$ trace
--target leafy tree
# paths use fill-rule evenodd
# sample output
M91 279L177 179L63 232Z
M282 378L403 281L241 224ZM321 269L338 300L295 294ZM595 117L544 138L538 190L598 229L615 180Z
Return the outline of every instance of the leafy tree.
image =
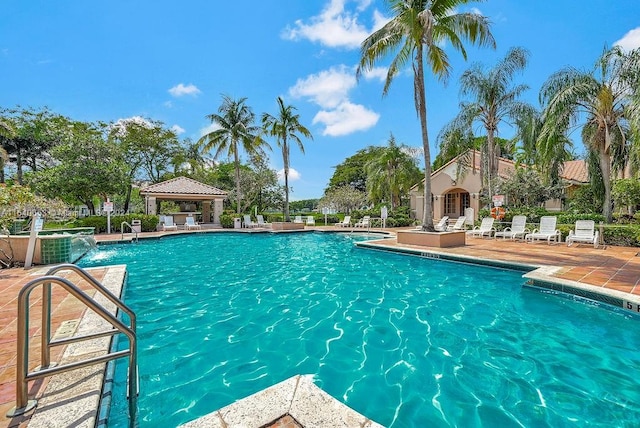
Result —
M349 213L354 210L362 208L366 204L367 198L366 194L349 186L343 186L327 191L320 200L319 205L324 208L331 208L341 212Z
M109 139L117 144L122 153L123 164L127 166L128 184L124 206L124 211L128 212L132 188L135 180L148 180L155 183L160 182L171 166L173 159L180 150L180 146L175 132L165 128L163 123L138 117L127 118L110 125Z
M361 192L366 192L367 188L366 183L367 179L366 164L380 154L383 148L370 146L360 150L335 167L334 173L330 179L328 188L325 191L325 193L344 186L349 186Z
M636 179L620 179L613 182L612 195L614 202L621 212L624 206L628 209L630 215L634 214L636 206L640 205L640 180Z
M290 105L285 105L282 97L277 97L278 113L276 117L265 112L262 116L262 123L268 135L276 137L277 141L277 145L281 148L284 168L284 182L285 194L284 219L286 222L290 221L289 210L289 186L288 182L290 162L290 142L296 143L301 152L304 154L304 147L300 138L299 134L306 138L313 138L311 132L299 122L299 115L295 113L296 108Z
M319 199L309 199L305 200L294 201L290 202L290 206L291 210L295 212L307 211L312 211L318 209Z
M513 174L508 179L498 179L497 186L499 192L507 195L509 207L515 208L541 206L546 200L563 197L563 184L545 186L538 172L531 168L516 168Z
M30 185L44 195L51 198L60 197L69 204L84 203L89 209L91 214L95 214L94 197L98 196L104 200L112 194L124 193L127 180L126 169L120 159L120 154L117 147L103 139L103 128L90 123L74 122L68 139L54 148L51 155L58 163L54 166L37 172L29 176Z
M414 158L406 151L407 147L404 145L397 145L392 134L388 141L388 146L383 148L378 155L374 157L367 163L365 168L367 173L367 188L370 202L377 203L387 201L391 206L391 210L401 205L402 199L407 197L411 187L421 179L421 172L417 166Z
M514 74L523 70L527 63L528 52L521 48L511 48L502 61L489 71L485 71L481 64L476 64L464 72L460 79L460 91L462 96L469 96L471 100L461 102L459 114L449 123L441 134L445 136L456 135L448 129L458 130L463 134L471 134L474 124L480 124L486 132L486 137L480 149L482 158L480 170L484 188L488 187L489 195L493 194L490 186L492 179L498 175L498 160L501 154L500 145L496 143L495 138L501 122L513 124L517 118L529 111L532 107L518 99L529 87L523 84L513 86L512 82ZM445 138L441 138L441 144L445 146L451 143Z
M543 85L540 96L545 109L544 114L543 138L549 135L564 134L573 126L584 121L582 127L582 141L589 151L597 155L601 175L603 179L604 191L603 215L609 223L612 219L611 189L612 171L621 171L626 162L626 156L629 152L628 143L633 129L638 129L640 117L634 114L633 96L637 91L637 83L640 79L640 71L637 58L638 52L626 53L617 45L601 55L592 71L585 72L569 67L554 73Z
M16 163L16 179L19 184L23 184L23 170L26 165L32 171L36 171L41 162L49 163L49 150L57 144L68 132L70 125L69 120L45 108L41 110L25 109L15 109L7 112L12 115L10 121L13 129L11 133L4 132L2 139L3 148Z
M579 187L571 196L568 200L568 211L575 213L593 213L602 212L602 207L603 201L602 194L596 187L591 184L587 184Z
M451 68L447 55L442 47L443 43L448 42L466 58L466 51L462 42L463 38L480 45L495 47L495 42L490 32L487 18L477 13L456 13L456 9L460 6L468 4L470 0L386 0L393 14L390 21L363 41L361 47L361 58L357 70L357 76L373 68L378 61L395 51L398 53L392 60L387 73L383 94L387 94L393 78L410 62L414 75L414 99L416 111L420 119L421 131L424 155L424 201L423 230L434 231L432 213L431 190L431 163L427 121L427 112L424 65L426 60L434 75L443 81L449 76Z
M224 152L233 159L235 167L235 187L234 191L236 199L237 213L240 213L241 202L242 198L240 168L241 163L239 150L240 146L250 156L264 153L264 148L269 146L259 135L260 128L254 125L255 115L250 107L246 105L246 97L235 100L223 94L223 101L217 112L206 116L217 128L200 138L197 143L203 152L214 150L214 159L216 159Z

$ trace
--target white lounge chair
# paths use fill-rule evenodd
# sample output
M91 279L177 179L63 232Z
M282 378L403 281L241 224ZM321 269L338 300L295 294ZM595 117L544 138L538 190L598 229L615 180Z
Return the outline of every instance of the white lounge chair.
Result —
M351 217L352 216L349 215L345 216L342 222L339 222L334 225L337 227L350 227L351 225Z
M195 222L194 218L191 216L187 216L185 220L185 229L188 230L201 230L201 225Z
M270 225L270 223L265 222L264 217L263 215L259 214L255 217L257 217L257 223L258 227L269 227Z
M479 237L481 238L485 236L491 237L495 231L493 224L495 220L492 216L483 218L480 226L476 226L473 230L467 231L467 234L473 237Z
M363 216L359 221L354 224L354 227L358 227L367 228L370 226L370 216Z
M311 226L315 226L315 218L312 216L307 216L306 223L306 225Z
M464 216L460 216L456 221L454 225L451 225L447 226L447 231L463 231L466 229L465 225L466 217Z
M294 219L294 223L303 223L302 216L300 215L296 215Z
M245 228L252 228L259 227L257 223L253 222L250 215L244 215L244 219L243 226Z
M448 224L449 216L443 216L440 220L435 226L434 224L434 229L437 231L446 231L448 226ZM421 226L418 227L421 228Z
M560 231L556 229L557 217L555 216L542 216L540 219L540 229L534 229L533 232L529 233L525 235L525 242L529 243L533 243L535 241L546 240L549 245L552 242L560 243L561 237Z
M575 229L570 231L566 241L568 246L570 246L574 243L582 243L593 244L593 248L598 248L599 242L599 232L595 230L595 222L592 220L577 220L575 224Z
M509 238L510 240L514 240L518 238L524 238L527 234L531 232L526 226L526 222L527 220L526 216L521 215L517 215L512 218L511 226L506 228L502 231L495 232L494 236L495 238L502 237L505 239Z
M173 222L173 217L171 216L164 216L164 220L162 225L162 229L163 231L167 231L171 230L176 231L178 230L178 226Z

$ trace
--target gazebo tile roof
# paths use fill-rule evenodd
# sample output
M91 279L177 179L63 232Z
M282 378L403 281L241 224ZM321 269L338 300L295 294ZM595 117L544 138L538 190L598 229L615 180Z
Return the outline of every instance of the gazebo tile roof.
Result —
M140 190L141 195L168 194L193 195L203 195L226 196L227 192L212 186L207 185L186 177L177 177L172 179L145 187Z

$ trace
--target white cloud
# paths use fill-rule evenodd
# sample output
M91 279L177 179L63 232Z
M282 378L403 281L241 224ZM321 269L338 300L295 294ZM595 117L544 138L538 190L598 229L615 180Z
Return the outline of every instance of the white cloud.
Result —
M168 108L172 108L173 106L172 102L170 101L166 101L163 103L164 107Z
M376 79L381 82L385 82L387 76L388 70L388 68L378 67L374 67L373 69L365 71L362 75L368 80Z
M192 84L184 85L183 83L179 83L179 84L169 89L168 91L172 96L176 97L180 97L185 95L198 96L201 92L196 86Z
M355 87L357 83L353 70L343 65L306 77L305 79L299 79L293 87L289 89L290 95L296 98L308 98L317 104L324 108L334 108L342 102L347 100L349 91Z
M335 47L358 48L363 40L370 34L370 31L358 22L358 14L347 11L345 11L345 4L348 0L331 0L325 8L320 14L309 19L309 23L306 23L301 20L296 21L294 27L285 29L282 34L283 38L291 40L307 39L313 42L318 42L323 45L331 47ZM360 0L357 7L358 11L364 11L370 4L371 0Z
M211 124L201 129L200 130L200 137L201 137L221 128L216 124Z
M133 117L119 119L111 125L111 129L116 131L116 136L122 137L127 134L127 127L130 125L137 125L149 129L153 129L153 124L148 120L140 116L131 116Z
M176 124L174 124L171 128L171 129L176 135L180 135L186 132L185 129Z
M355 104L345 101L332 110L322 110L317 113L313 120L313 124L319 123L325 125L322 135L335 136L341 136L350 134L357 131L364 131L374 126L379 119L380 115L372 111L361 105Z
M301 174L296 170L290 167L289 170L288 178L289 182L298 180L301 178ZM284 181L284 168L279 170L278 169L277 174L278 178L280 181Z
M640 48L640 27L636 27L638 28L633 29L628 32L619 40L614 43L614 45L618 45L626 51L630 51L637 48Z

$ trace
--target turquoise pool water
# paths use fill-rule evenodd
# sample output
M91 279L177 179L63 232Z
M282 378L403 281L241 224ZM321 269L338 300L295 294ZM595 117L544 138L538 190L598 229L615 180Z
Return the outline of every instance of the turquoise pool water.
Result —
M140 390L140 426L175 427L297 374L314 374L318 386L354 409L384 425L395 428L441 426L482 427L634 426L640 419L640 337L637 333L638 317L522 287L523 273L354 248L355 237L339 234L201 234L122 245L101 246L81 260L82 267L127 263L129 274L125 300L138 314ZM127 426L124 378L127 364L118 364L109 427Z

